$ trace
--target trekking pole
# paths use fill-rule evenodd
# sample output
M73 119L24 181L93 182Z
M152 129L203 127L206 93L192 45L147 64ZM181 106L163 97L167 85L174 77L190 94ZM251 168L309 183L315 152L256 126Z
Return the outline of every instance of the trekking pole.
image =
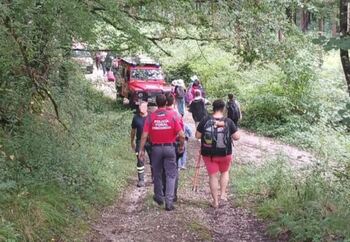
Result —
M201 157L201 153L199 150L198 159L197 157L195 168L195 172L193 180L192 192L193 191L197 192L198 186L198 180L200 168Z

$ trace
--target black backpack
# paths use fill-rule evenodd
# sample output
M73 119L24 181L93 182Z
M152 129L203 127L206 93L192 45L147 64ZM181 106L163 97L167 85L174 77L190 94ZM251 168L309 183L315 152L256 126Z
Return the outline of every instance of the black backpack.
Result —
M227 118L222 118L224 119L217 120L212 117L210 117L207 121L204 126L204 132L202 135L202 151L203 155L227 155L228 146L230 146L232 142L231 141L230 132L229 127L227 122ZM216 125L216 121L224 121L224 127L217 127Z
M176 98L181 99L185 98L186 93L184 88L181 86L177 86L175 91L176 97Z
M227 104L227 117L231 119L236 125L237 123L240 118L240 112L239 108L236 103L235 101L228 101Z

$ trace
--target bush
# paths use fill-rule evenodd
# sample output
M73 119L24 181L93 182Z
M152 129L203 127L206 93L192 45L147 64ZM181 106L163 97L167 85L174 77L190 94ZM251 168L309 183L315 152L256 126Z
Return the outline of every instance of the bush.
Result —
M134 169L132 163L133 157L124 151L129 149L129 125L132 113L119 106L93 89L82 77L72 74L65 86L56 86L52 93L59 105L62 121L67 125L68 131L55 119L50 103L44 102L40 110L41 114L28 113L23 116L20 125L14 125L11 129L5 128L1 130L2 137L0 144L0 149L3 154L0 158L0 239L37 241L42 240L71 240L79 236L86 226L84 221L96 205L103 205L111 202L126 184L126 179Z
M317 241L344 240L350 239L350 227L348 222L350 218L349 197L349 180L345 182L336 178L329 173L329 167L325 166L318 166L302 174L297 174L286 165L284 159L280 160L271 161L259 168L251 166L241 166L233 171L233 184L240 203L249 204L254 207L260 216L271 221L268 228L269 233L275 237L287 235L293 241Z

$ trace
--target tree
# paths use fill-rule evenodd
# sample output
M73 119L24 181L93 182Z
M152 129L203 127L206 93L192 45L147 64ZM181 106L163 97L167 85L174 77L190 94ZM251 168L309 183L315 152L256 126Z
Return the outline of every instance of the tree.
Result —
M340 0L340 28L341 38L343 39L350 36L349 32L348 23L348 0ZM340 48L340 56L346 81L349 95L350 95L350 64L349 53L348 49Z

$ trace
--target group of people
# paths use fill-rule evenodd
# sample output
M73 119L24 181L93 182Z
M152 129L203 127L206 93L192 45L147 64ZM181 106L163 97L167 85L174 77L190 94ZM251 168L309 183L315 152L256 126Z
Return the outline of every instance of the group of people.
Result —
M109 53L105 51L95 52L95 62L96 68L97 70L102 69L104 75L108 74L109 71L112 71L113 73L113 69L117 69L118 67L118 60L117 56L109 52Z
M174 209L174 204L177 200L177 187L180 169L186 169L186 142L192 136L190 128L184 122L183 118L186 104L184 90L179 90L180 87L185 89L182 80L176 80L172 83L174 87L173 93L165 94L161 94L156 97L157 108L153 113L148 113L147 103L144 102L139 105L137 112L134 116L132 121L131 142L131 148L136 151L137 161L138 181L137 186L141 187L145 186L144 172L145 158L147 152L151 165L152 180L154 185L154 194L153 199L157 204L162 205L165 203L165 208L168 212ZM195 137L201 141L201 154L207 169L209 177L209 184L213 200L211 205L216 209L219 205L219 201L227 201L226 189L229 178L229 171L233 157L232 154L232 140L238 140L240 136L238 130L238 120L241 116L239 106L232 94L229 94L229 99L227 103L220 99L216 100L212 103L213 113L209 116L205 107L205 103L202 93L198 87L200 85L195 84L193 99L188 103L189 109L196 124L196 130ZM178 98L181 92L183 98ZM217 173L221 174L218 180Z

